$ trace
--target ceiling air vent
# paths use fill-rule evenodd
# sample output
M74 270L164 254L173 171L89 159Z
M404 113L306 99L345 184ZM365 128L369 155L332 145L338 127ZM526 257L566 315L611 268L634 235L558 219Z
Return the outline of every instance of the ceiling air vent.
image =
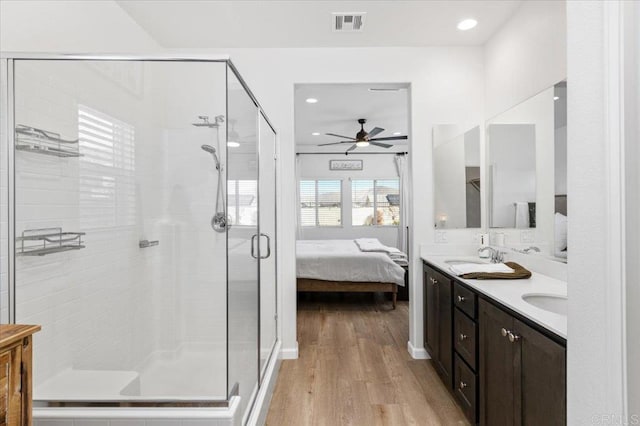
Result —
M332 14L333 18L333 32L361 32L363 28L366 12L358 12L346 13L336 12Z

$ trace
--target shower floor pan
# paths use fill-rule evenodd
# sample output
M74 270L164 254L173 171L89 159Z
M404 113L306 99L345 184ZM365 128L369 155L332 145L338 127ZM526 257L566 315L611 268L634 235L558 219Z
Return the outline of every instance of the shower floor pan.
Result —
M204 401L226 401L226 377L213 366L225 364L215 361L223 361L224 352L196 351L183 351L176 357L163 358L161 354L154 354L140 371L67 369L41 384L34 386L34 400L44 402L48 401L69 402L131 402Z

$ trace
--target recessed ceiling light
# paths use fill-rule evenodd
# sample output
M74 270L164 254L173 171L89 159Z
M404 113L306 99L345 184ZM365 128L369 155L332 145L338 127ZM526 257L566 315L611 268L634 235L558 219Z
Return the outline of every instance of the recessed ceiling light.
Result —
M307 98L306 101L307 103L314 104L318 102L319 101L315 98Z
M393 135L400 135L403 133L399 132L394 132Z
M556 101L560 99L559 96L554 96L553 100L554 98L554 101Z
M237 142L233 141L228 141L227 144L228 148L229 147L235 148L240 146L241 145Z
M313 131L312 136L318 136L321 134L318 132L314 132Z
M474 19L464 19L458 23L457 28L462 31L464 31L469 30L477 26L477 21Z

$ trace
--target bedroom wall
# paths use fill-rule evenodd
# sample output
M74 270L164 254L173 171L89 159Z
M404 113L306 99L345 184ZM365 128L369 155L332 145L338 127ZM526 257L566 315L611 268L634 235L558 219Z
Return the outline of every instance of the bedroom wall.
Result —
M355 154L347 156L349 160L363 160L363 171L329 171L329 160L334 159L342 159L333 154L319 155L298 155L299 175L301 179L342 179L342 219L343 227L301 227L301 239L352 239L364 237L377 238L385 245L397 247L398 228L393 226L352 226L351 219L351 179L398 179L394 160L395 154L381 155L359 155Z

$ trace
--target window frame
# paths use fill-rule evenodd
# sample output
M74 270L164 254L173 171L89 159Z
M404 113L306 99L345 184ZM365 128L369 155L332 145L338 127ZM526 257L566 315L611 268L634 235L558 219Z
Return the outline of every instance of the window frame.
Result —
M400 179L396 177L397 178L368 178L350 179L351 183L351 226L360 228L361 227L365 227L369 228L373 227L378 228L398 228L400 224L392 224L388 225L384 224L378 224L376 219L376 215L378 203L377 198L377 191L376 189L378 185L377 182L380 181L396 181L398 184L398 193L400 193ZM373 183L372 189L373 195L372 215L376 223L370 225L358 224L354 224L353 221L354 199L353 200L354 193L353 186L355 181L372 181ZM401 214L400 205L398 205L399 217Z
M226 210L227 218L232 217L228 210L234 209L234 214L229 226L232 226L236 228L255 228L257 224L240 224L239 220L241 216L240 211L241 204L240 203L240 182L248 181L256 183L256 201L257 205L256 208L259 215L259 199L258 188L259 182L254 179L232 179L226 181L226 191L225 200L221 200L227 203ZM235 202L232 207L229 203L229 196L231 192L229 189L229 183L233 183L234 189Z
M304 228L344 228L344 202L343 179L327 178L300 178L298 181L298 194L299 198L298 203L298 217L300 222L300 226ZM319 222L319 207L318 194L319 196L318 187L318 182L322 181L335 181L339 182L339 188L340 194L339 198L340 208L340 225L321 225ZM314 182L314 197L315 219L315 225L306 225L302 223L302 217L301 213L302 205L300 184L305 181L310 181Z

